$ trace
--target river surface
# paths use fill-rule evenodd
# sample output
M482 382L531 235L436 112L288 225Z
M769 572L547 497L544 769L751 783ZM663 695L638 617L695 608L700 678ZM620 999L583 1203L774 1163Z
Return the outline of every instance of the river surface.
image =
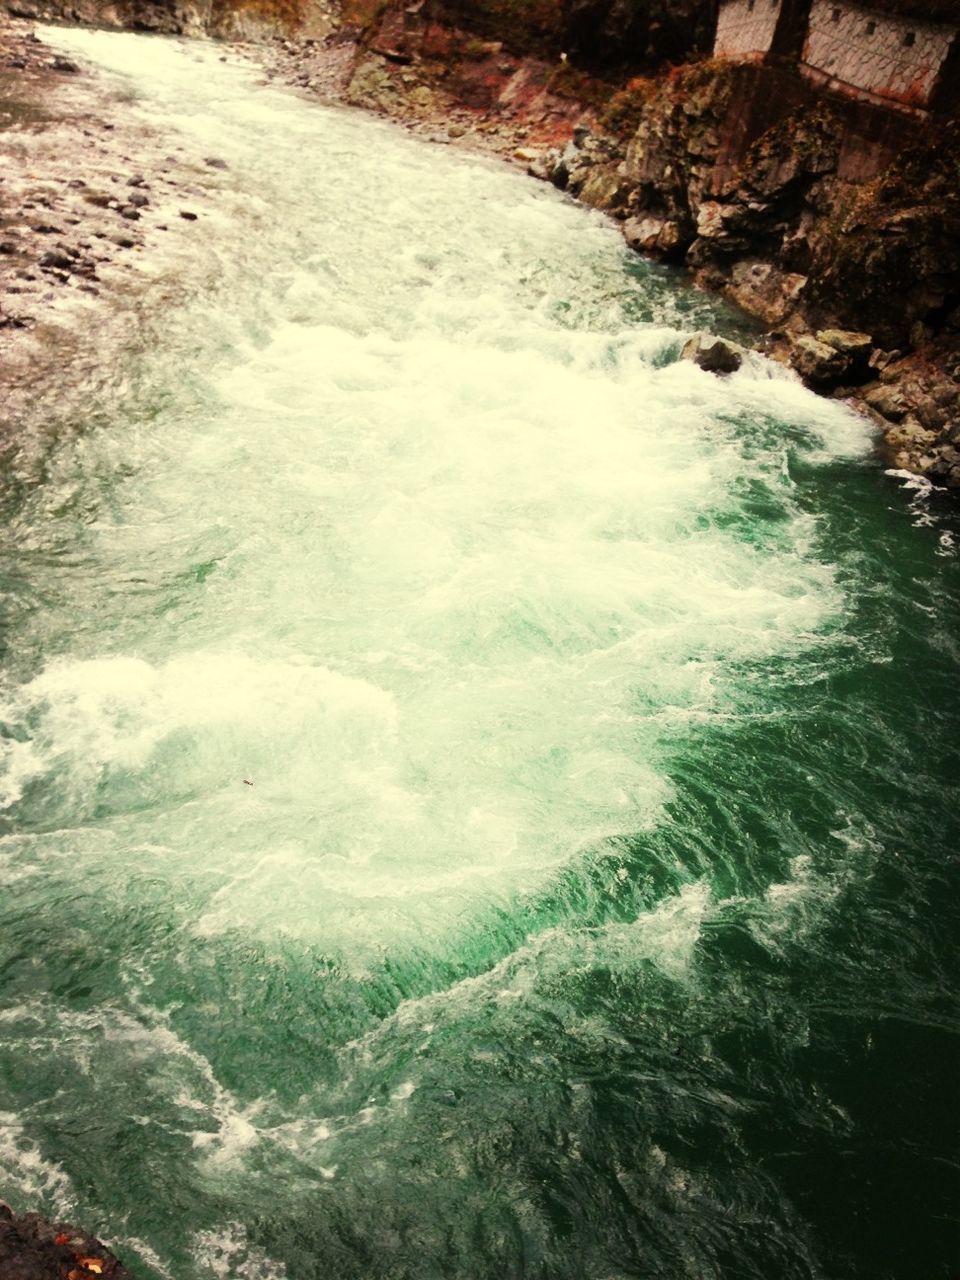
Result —
M201 222L207 265L198 278L159 274L141 321L148 339L60 424L26 442L3 482L3 824L0 842L0 1197L80 1222L109 1240L142 1280L800 1278L943 1280L958 1259L958 683L956 515L935 495L882 472L863 421L757 359L723 381L677 359L683 338L702 326L735 336L742 322L671 275L630 256L609 224L514 171L421 143L385 123L301 101L205 47L133 36L57 31L44 38L105 70L130 111L191 155L223 158L220 197Z

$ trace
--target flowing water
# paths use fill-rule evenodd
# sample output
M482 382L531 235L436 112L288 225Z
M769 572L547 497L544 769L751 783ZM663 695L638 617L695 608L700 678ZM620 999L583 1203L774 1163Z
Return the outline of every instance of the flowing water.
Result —
M25 442L4 483L3 896L0 912L0 1197L81 1222L111 1241L143 1280L363 1278L946 1277L957 1262L957 916L958 568L953 510L880 470L863 422L756 359L724 381L677 359L683 336L702 326L735 333L738 319L625 251L612 227L517 173L420 143L389 126L267 88L210 49L132 36L50 31L45 38L106 68L131 111L190 155L224 158L219 199L203 220L203 278L158 274L144 349L46 433Z

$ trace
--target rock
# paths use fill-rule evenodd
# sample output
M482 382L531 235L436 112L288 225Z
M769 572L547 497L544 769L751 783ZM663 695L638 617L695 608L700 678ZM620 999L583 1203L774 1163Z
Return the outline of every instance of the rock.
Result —
M677 221L667 218L648 214L643 216L626 219L622 227L624 236L629 246L637 251L664 257L675 256L682 246L682 234Z
M718 239L726 234L723 218L727 208L714 201L706 201L700 206L696 216L696 227L698 236L704 239Z
M863 401L883 417L893 422L900 422L906 414L906 405L900 392L890 385L878 384L867 389L862 395Z
M956 407L960 399L960 387L951 382L945 382L935 386L931 391L931 397L938 406L949 409Z
M70 271L74 265L74 261L72 257L62 250L47 251L42 255L39 261L41 268L63 270Z
M841 352L809 335L802 335L795 340L790 356L790 364L798 372L805 382L818 389L839 385L851 364L850 358Z
M97 1275L110 1280L133 1280L131 1274L99 1240L68 1224L49 1222L34 1212L17 1217L7 1205L0 1203L0 1275L5 1280L49 1280L53 1277L75 1277L79 1280L90 1280Z
M143 208L148 206L150 201L148 196L140 192L136 192L129 197L128 206L135 208Z
M815 339L836 351L854 358L868 358L873 348L873 341L870 335L858 332L834 329L828 329L817 332Z
M219 170L226 170L228 167L227 162L220 158L216 157L205 157L204 162L208 167Z
M76 74L80 73L80 68L77 64L62 56L58 55L52 59L50 65L52 69L63 73Z
M650 215L639 217L633 217L625 220L622 227L624 237L630 248L642 252L652 252L656 246L657 240L663 228L666 219Z
M0 254L5 255L12 255L16 253L17 249L15 243L8 241L2 241L0 244Z
M770 325L783 325L796 310L802 294L808 282L807 277L796 273L784 273L771 263L752 259L745 259L734 264L723 292L740 306Z
M198 217L197 213L187 210L180 210L179 216L184 219L190 221L196 221Z
M933 397L928 395L920 399L914 409L914 414L923 427L932 431L939 431L947 424L948 418L947 412L937 404Z
M725 375L735 372L741 367L743 358L743 349L722 339L716 338L703 334L699 334L687 341L681 351L681 359L691 360L703 370L718 375Z

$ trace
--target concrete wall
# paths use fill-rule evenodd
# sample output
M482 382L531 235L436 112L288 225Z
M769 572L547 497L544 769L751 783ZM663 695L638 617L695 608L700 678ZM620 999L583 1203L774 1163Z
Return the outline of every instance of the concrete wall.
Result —
M803 57L805 69L813 79L839 89L858 90L867 99L893 101L905 106L923 108L929 103L942 64L947 56L956 28L883 15L843 0L814 0Z
M781 0L726 0L720 7L714 50L714 57L744 58L761 57L770 49L780 13Z

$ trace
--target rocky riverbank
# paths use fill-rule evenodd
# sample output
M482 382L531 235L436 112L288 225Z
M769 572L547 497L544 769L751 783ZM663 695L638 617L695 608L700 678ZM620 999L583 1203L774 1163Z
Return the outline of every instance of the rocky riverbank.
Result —
M17 10L190 34L244 35L268 77L329 103L344 103L386 115L426 139L503 157L615 218L636 250L687 266L702 287L721 292L769 327L759 347L821 393L844 399L875 420L888 462L950 487L960 487L960 191L955 120L916 118L811 89L793 67L698 60L628 81L608 70L615 39L584 53L590 73L552 52L549 25L521 30L492 4L482 5L471 27L455 25L450 4L375 5L346 0L300 5L293 17L271 0L253 6L87 3L70 9L16 0ZM216 197L216 157L166 155L163 141L131 130L125 103L34 39L28 22L5 19L0 29L0 122L7 172L0 193L0 323L4 331L7 403L31 402L51 386L50 351L87 365L87 377L104 361L77 338L106 295L127 306L155 275L157 254L180 256L180 270L189 273L205 202ZM565 37L580 30L576 4L557 9ZM656 63L663 41L653 35L644 57ZM705 37L693 23L694 44Z
M0 1201L0 1276L5 1280L100 1280L133 1280L132 1275L100 1240L69 1224L49 1222L34 1212L17 1217L8 1205Z
M722 293L769 327L758 348L792 368L815 391L845 400L875 422L886 461L948 487L960 487L960 175L956 167L958 125L952 119L915 117L829 95L810 87L795 68L698 60L657 76L634 78L620 87L557 62L513 52L501 41L479 40L467 32L390 8L365 30L347 29L322 45L287 41L274 56L272 73L329 101L343 101L382 113L433 139L502 155L619 221L628 243L640 252L687 266L702 287Z
M143 340L144 313L160 310L213 268L206 229L226 179L224 162L216 155L190 154L135 116L121 86L56 52L35 35L34 23L0 14L0 340L4 352L0 368L0 442L8 445L26 413L57 419L67 390L77 393L114 377L120 356Z

